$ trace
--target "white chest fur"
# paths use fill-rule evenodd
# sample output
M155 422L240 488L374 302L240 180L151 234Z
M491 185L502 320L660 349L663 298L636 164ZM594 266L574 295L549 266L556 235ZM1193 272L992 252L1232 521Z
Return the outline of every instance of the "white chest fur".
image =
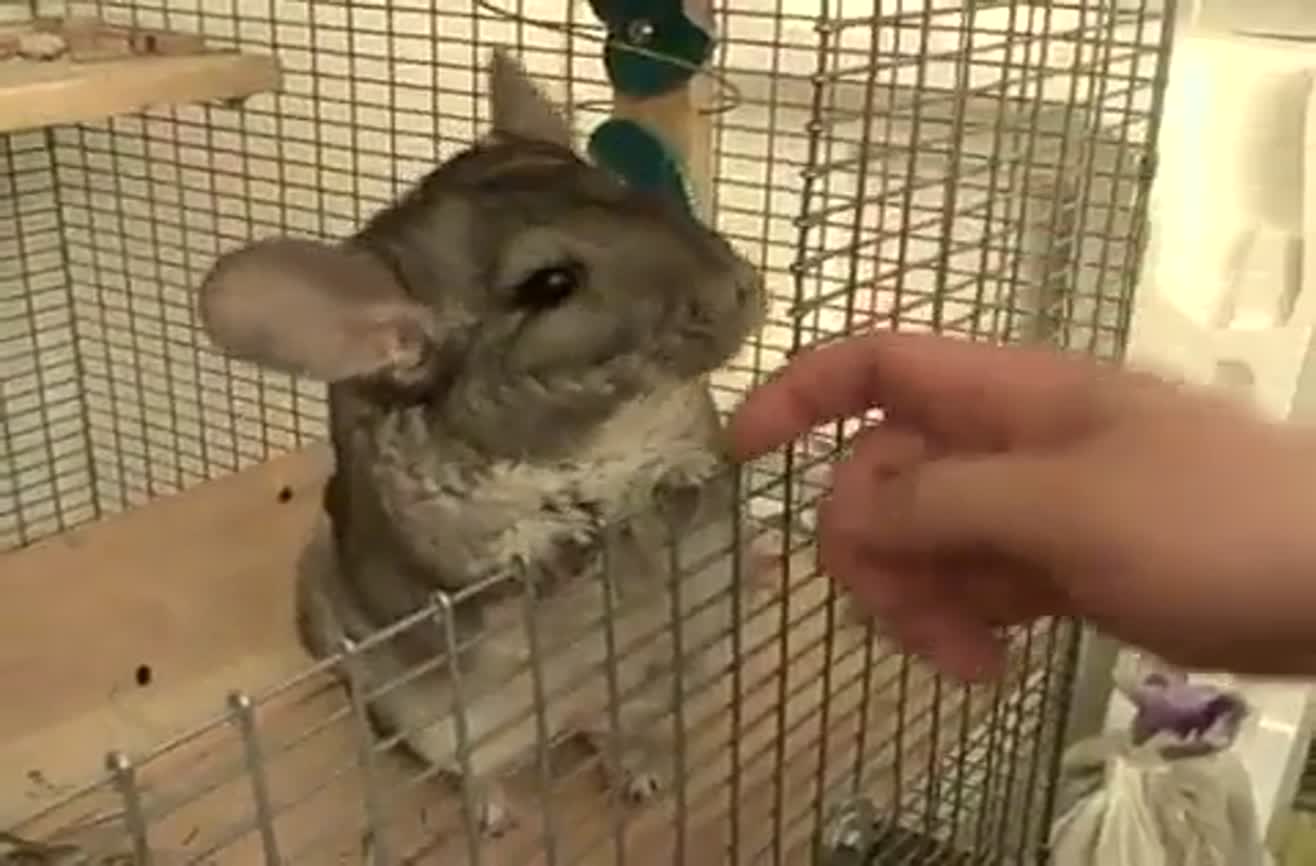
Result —
M694 414L701 408L696 385L657 392L628 404L592 434L569 459L550 464L506 461L497 463L470 494L469 507L485 514L486 526L501 524L502 528L490 552L496 558L535 557L548 551L554 540L569 536L584 539L595 527L595 519L614 520L647 506L654 486L664 477L705 478L714 473L718 465L702 419ZM591 502L596 512L579 507L580 501Z
M621 408L566 456L553 461L503 460L492 463L472 477L467 469L450 465L429 444L430 433L421 416L397 415L388 437L419 440L412 446L381 450L370 463L384 508L418 556L433 562L437 571L471 580L507 570L513 563L543 561L565 541L589 542L602 522L614 522L646 509L652 503L654 486L662 479L693 481L711 477L720 467L710 435L710 405L701 384L693 383L652 393Z

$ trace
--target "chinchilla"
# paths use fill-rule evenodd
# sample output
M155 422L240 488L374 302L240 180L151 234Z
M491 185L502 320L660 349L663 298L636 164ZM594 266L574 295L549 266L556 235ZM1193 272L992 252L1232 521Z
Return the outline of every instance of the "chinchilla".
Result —
M610 782L634 800L653 796L667 783L677 676L722 680L735 578L733 486L718 447L720 423L705 375L729 361L763 321L767 299L761 276L727 241L672 202L591 164L573 149L571 125L510 56L494 51L488 74L492 124L488 134L435 169L340 244L285 237L261 240L220 256L199 290L199 314L211 341L231 357L328 383L334 471L325 489L322 519L301 560L297 593L298 631L309 652L322 659L439 599L444 615L355 656L356 688L385 691L370 700L376 729L396 733L414 755L463 782L483 832L497 835L517 820L498 771L542 745L542 736L582 735L604 754ZM694 574L679 583L681 632L672 629L671 537ZM629 693L614 731L607 696ZM443 659L409 680L400 675L434 658ZM687 660L673 664L678 639Z

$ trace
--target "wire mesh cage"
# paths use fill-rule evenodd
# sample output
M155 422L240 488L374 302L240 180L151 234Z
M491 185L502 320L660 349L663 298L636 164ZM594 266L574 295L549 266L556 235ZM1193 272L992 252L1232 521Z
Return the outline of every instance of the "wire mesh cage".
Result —
M607 117L611 97L591 8L565 0L508 3L103 0L36 4L19 11L202 35L210 46L278 58L278 87L229 102L178 102L0 135L0 544L4 551L0 685L23 699L0 714L0 862L174 863L727 862L1025 863L1042 859L1078 644L1073 624L1047 620L1011 633L1009 673L995 686L968 688L942 679L851 615L813 561L812 514L826 471L861 423L836 424L737 474L737 510L756 514L770 570L737 560L731 569L747 589L706 603L726 617L720 667L671 686L665 791L650 803L619 803L596 784L601 757L547 741L557 695L533 672L524 718L536 747L506 774L520 809L515 829L497 840L481 839L471 801L396 749L400 735L377 730L362 690L342 689L361 653L452 617L460 598L440 597L383 633L314 664L294 636L292 573L318 509L328 464L324 387L225 358L206 343L197 323L195 288L220 253L269 234L342 238L486 129L483 70L491 46L507 45L585 129ZM1035 3L970 0L756 0L715 9L718 48L709 75L736 98L710 115L708 220L763 271L773 303L765 327L713 383L723 410L799 349L848 334L881 329L930 330L976 339L1044 342L1118 359L1132 310L1172 11L1130 0ZM597 700L616 705L616 626L603 568L596 619L575 624L600 657L585 677ZM692 651L686 631L676 552L664 651ZM538 627L532 604L507 615L543 654L574 637Z

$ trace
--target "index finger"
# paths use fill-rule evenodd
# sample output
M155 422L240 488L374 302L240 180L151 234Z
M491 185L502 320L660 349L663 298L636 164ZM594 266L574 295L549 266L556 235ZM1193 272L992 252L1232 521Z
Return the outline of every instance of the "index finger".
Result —
M754 390L734 414L727 430L731 452L739 459L750 459L790 441L823 423L857 415L877 407L904 425L939 440L995 445L1024 438L1053 435L1059 427L1068 427L1092 411L1092 387L1100 368L1087 359L1051 350L1003 346L927 333L885 332L838 341L803 353L790 360L777 377Z

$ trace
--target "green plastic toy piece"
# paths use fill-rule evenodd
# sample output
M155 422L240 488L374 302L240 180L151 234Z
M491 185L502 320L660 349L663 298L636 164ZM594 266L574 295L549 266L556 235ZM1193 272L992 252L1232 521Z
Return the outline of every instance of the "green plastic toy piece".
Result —
M604 62L611 84L621 92L641 98L663 94L687 82L711 55L714 41L712 35L687 15L681 0L590 0L591 9L607 27L609 39L604 48ZM684 62L678 64L619 48L618 41Z
M656 191L674 198L693 216L692 195L678 157L658 136L640 124L630 120L615 118L606 121L595 129L588 143L589 154L597 164L613 172L634 187Z

